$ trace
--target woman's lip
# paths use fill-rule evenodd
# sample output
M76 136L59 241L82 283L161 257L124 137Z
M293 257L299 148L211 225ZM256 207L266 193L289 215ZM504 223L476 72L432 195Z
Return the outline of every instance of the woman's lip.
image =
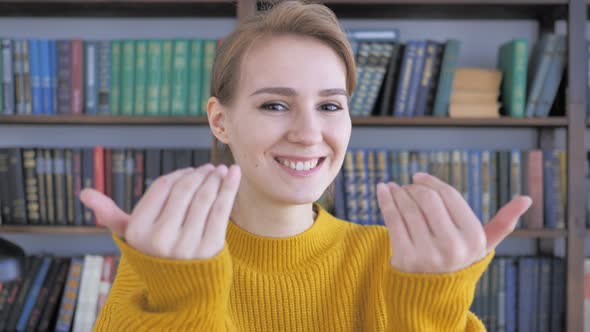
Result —
M290 174L294 176L303 177L311 176L312 175L319 171L323 165L323 163L325 159L324 157L320 157L317 166L309 170L304 170L298 171L284 165L275 158L275 160L279 166Z

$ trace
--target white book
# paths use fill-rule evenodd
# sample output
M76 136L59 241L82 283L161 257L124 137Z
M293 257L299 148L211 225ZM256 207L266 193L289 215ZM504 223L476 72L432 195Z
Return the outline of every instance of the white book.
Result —
M73 332L91 332L96 318L96 310L100 280L100 276L102 271L103 257L95 255L86 255L84 259L84 267L82 273L80 288L74 319Z

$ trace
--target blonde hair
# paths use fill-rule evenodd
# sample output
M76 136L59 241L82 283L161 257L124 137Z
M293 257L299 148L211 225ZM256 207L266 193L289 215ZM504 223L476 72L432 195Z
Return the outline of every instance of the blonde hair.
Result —
M317 39L333 49L344 62L346 70L346 90L350 97L356 85L356 71L353 52L346 35L340 26L334 13L324 5L308 3L301 1L280 1L269 10L256 14L239 25L228 37L224 39L217 52L213 66L210 95L217 98L223 104L229 104L234 96L240 71L241 60L251 47L258 39L277 34L286 34L311 37Z

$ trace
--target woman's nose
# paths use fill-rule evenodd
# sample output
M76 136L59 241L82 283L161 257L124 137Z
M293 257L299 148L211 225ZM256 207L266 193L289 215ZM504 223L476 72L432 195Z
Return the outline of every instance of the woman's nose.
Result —
M297 112L293 120L293 122L288 134L289 141L296 143L307 145L311 145L316 144L322 141L322 135L321 122L316 111L312 110L310 111L306 110L306 111Z

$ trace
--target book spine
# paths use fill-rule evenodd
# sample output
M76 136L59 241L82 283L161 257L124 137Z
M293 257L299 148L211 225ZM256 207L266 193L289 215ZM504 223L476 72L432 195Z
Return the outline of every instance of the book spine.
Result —
M32 109L32 114L44 114L42 96L41 84L40 57L39 40L34 39L30 39L29 42L30 74L31 89Z
M144 191L144 151L136 149L134 153L134 161L133 184L133 190L132 205L133 207L138 203L142 196Z
M14 88L13 61L13 47L12 40L8 39L2 39L2 80L3 104L1 105L2 109L2 113L6 115L10 115L15 114L14 103Z
M47 302L42 309L41 315L37 327L37 331L45 331L49 330L49 324L53 321L56 314L57 308L59 304L58 302L63 291L68 273L70 265L70 258L61 258L55 281L50 283L51 287L49 291Z
M95 173L95 155L94 148L84 148L82 151L82 188L95 188L94 181ZM82 205L82 223L85 225L94 225L94 219L92 211L86 205Z
M135 91L134 96L134 115L145 115L146 111L147 66L148 64L147 58L148 56L147 44L147 40L137 40L135 46L135 72L134 87Z
M27 223L36 225L40 223L39 202L39 188L36 175L36 151L32 148L25 148L22 152L24 173L27 219Z
M51 259L48 255L42 258L42 260L39 269L35 275L32 281L31 288L26 298L22 312L18 320L16 325L17 331L24 331L26 327L28 321L33 309L33 307L42 285L47 275L47 273L51 264Z
M74 210L73 223L76 225L83 225L83 213L82 204L79 198L79 196L83 186L83 175L82 171L83 155L83 151L80 149L72 149L72 166L73 196L73 206Z
M189 70L189 77L188 98L188 115L199 115L203 114L200 110L202 104L201 101L201 96L202 90L201 83L203 72L203 60L204 54L203 45L203 41L199 39L194 39L190 41Z
M171 101L171 115L188 115L187 105L188 107L188 88L187 88L189 80L188 73L189 75L189 40L184 39L174 41L173 62L171 89L172 98Z
M109 103L112 116L113 115L121 115L121 79L122 45L122 41L118 40L111 41L110 76L110 86Z
M406 112L407 116L416 116L416 103L419 86L421 79L424 67L426 48L427 45L425 40L421 40L417 42L416 51L414 60L414 64L412 67L412 72L410 78L410 83L408 91L408 96L406 106Z
M135 79L135 40L124 40L122 43L121 75L121 115L130 116L134 114L134 101Z
M55 329L56 332L69 332L71 328L75 308L81 281L82 271L84 267L84 258L76 257L71 260L68 274L67 275L67 279L60 304Z
M459 55L460 51L461 42L455 39L451 39L446 41L444 48L439 79L437 84L437 92L434 100L433 113L434 116L444 117L448 116L451 92Z
M67 224L66 215L66 208L65 170L64 149L59 148L54 150L54 157L53 161L55 193L56 221L57 224L63 225Z
M541 39L532 56L537 59L531 61L531 67L529 70L530 76L528 80L529 86L527 93L527 101L525 113L527 117L533 117L538 111L543 86L551 63L552 55L555 49L557 41L557 36L553 34L548 34Z
M162 68L161 70L160 93L160 107L158 115L162 116L166 116L170 115L171 99L171 86L172 72L173 50L173 40L164 40L162 43L162 60L161 64Z
M57 60L57 49L56 40L50 40L49 43L50 70L50 80L51 102L51 114L58 114L58 85L57 78L58 74L57 73L58 69Z
M417 50L417 41L407 41L400 70L399 84L398 85L394 103L393 115L397 117L403 117L408 115L407 104L410 82Z
M73 168L74 158L72 149L65 149L64 153L65 173L65 192L66 220L68 225L74 225L75 211L75 201L78 198L74 196L74 192L75 188L74 185Z
M22 58L23 64L23 80L24 114L32 114L31 82L30 61L30 53L29 44L28 40L23 40L22 46L23 48Z
M563 77L563 74L566 63L567 44L565 35L558 35L556 42L555 47L542 89L539 100L539 104L535 112L535 117L545 117L549 116L550 111L556 97L560 83Z
M70 80L71 82L70 89L71 87L70 98L70 109L72 114L83 114L84 86L84 69L83 65L84 59L84 52L83 41L79 39L75 39L71 41L71 76Z
M14 97L16 112L18 114L24 114L25 107L24 92L23 65L23 44L24 40L20 39L15 39L13 43L13 66L15 93Z
M43 152L44 156L45 168L45 192L47 207L47 224L55 225L55 218L56 214L55 209L54 181L54 170L52 153L52 149L44 149Z
M4 148L0 148L0 181L5 184L0 186L0 216L4 223L8 222L11 217L12 213L12 206L10 186L6 184L10 184L9 171L9 153L8 149Z
M147 88L146 115L152 115L150 116L158 115L160 104L160 87L162 76L162 41L158 40L148 40L147 71L147 83L146 90Z
M527 40L519 39L514 41L514 82L512 94L513 100L511 101L510 112L510 117L523 118L525 113L527 73L528 53Z
M415 115L418 116L422 116L426 115L427 111L428 98L434 77L435 68L437 52L438 48L438 43L430 40L426 42L424 65L423 70L421 74L418 86L418 90L416 98Z
M84 113L90 115L96 115L98 106L97 99L98 99L97 78L97 43L94 41L84 41L85 53L85 59L84 63L85 71L85 106Z
M554 175L553 164L554 166L553 157L553 150L548 150L543 150L543 203L545 220L544 221L544 227L548 229L556 229L556 202L554 192Z
M122 149L112 149L111 151L112 179L112 195L113 201L117 204L120 209L125 210L125 151Z
M10 148L9 166L10 176L12 177L13 185L12 214L12 221L17 224L26 224L27 222L26 200L25 187L23 175L22 152L20 148Z
M208 98L210 97L211 77L213 65L216 53L217 44L217 40L205 40L204 43L203 70L202 80L201 105L201 116L206 114Z
M125 150L124 161L124 201L123 210L130 214L132 212L133 204L133 185L134 163L134 150L130 149Z
M40 320L43 308L47 303L49 295L50 288L55 284L60 262L62 260L58 258L52 258L51 261L50 266L47 272L45 279L40 287L38 295L32 308L31 313L27 322L25 330L28 331L35 331L36 328Z
M491 207L491 176L490 172L491 162L491 156L492 152L488 150L483 150L485 151L481 151L481 173L480 177L481 181L481 220L482 224L487 224L492 217L490 213Z
M71 79L72 75L71 60L71 40L58 40L57 43L58 78L57 76L58 84L58 103L57 114L69 114L71 110L70 108L71 104Z
M396 90L398 78L397 75L401 57L400 54L403 54L403 45L400 43L394 43L392 46L392 50L387 70L386 77L384 83L383 92L380 111L380 116L391 116L393 94Z
M98 110L98 114L111 114L110 103L111 63L111 43L107 40L102 40L98 42L98 91L97 96Z

